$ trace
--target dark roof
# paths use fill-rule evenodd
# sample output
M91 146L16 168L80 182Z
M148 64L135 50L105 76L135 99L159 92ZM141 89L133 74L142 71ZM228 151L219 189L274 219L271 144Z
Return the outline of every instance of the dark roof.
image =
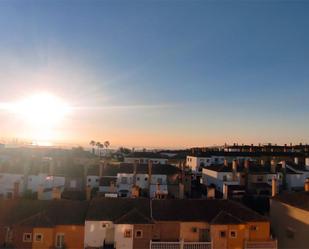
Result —
M115 223L118 224L146 224L153 223L153 222L150 217L145 216L145 215L135 208L133 208L133 209L119 218L115 220Z
M288 192L277 195L271 199L273 199L276 200L294 207L308 211L309 211L309 192L304 192L304 191L302 192Z
M219 212L224 211L244 222L255 221L264 221L268 219L247 208L236 202L228 200L221 200L217 199L211 200L185 200L169 199L167 200L153 200L152 203L153 217L155 220L168 221L178 220L181 221L203 221L210 222L217 216Z
M118 173L125 173L132 174L134 170L134 165L131 163L122 163L118 165L108 165L103 168L102 175L105 176L117 176ZM179 173L181 170L178 168L174 166L165 164L153 164L152 169L152 174L156 174L171 175ZM137 164L137 174L147 174L148 172L148 165L146 164Z
M136 199L130 198L94 198L90 203L86 219L89 220L115 221L122 222L126 220L132 223L136 222L139 223L146 218L150 219L150 199L144 199L140 198ZM140 213L139 216L135 214Z
M111 181L112 182L116 183L117 179L117 177L111 176L113 177L108 176L106 177L101 177L100 180L100 184L98 185L103 186L109 186L111 185Z
M168 159L168 156L163 155L158 153L152 152L133 152L129 154L124 157L133 158L151 158L164 159Z
M35 227L52 227L55 225L51 219L50 221L50 219L46 213L46 212L43 211L30 217L23 220L18 223L18 224L22 226Z
M55 200L51 201L23 200L18 200L16 201L4 201L0 202L0 224L15 224L20 222L25 221L27 225L34 225L39 224L47 227L51 225L50 220L55 225L75 225L84 224L85 217L88 205L88 202L84 201Z
M229 213L225 211L220 211L217 216L212 219L211 223L214 224L239 224L243 223L243 221Z
M250 162L249 171L250 174L271 174L271 166L269 163L264 165L260 165L255 163L256 162ZM218 172L232 172L232 164L230 163L226 166L222 164L218 165L211 165L203 168L210 170ZM245 168L242 163L237 166L237 172L244 172L245 170ZM276 173L281 172L282 172L282 168L281 164L277 164L276 167ZM286 173L291 174L298 174L288 168L286 168Z
M64 190L61 194L61 199L72 200L79 200L81 201L86 199L86 196L85 191L73 190Z

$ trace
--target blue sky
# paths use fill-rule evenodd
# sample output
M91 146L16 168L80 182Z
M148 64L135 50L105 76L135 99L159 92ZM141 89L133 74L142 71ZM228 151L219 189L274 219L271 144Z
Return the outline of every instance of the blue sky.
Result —
M47 91L64 98L78 109L60 128L61 140L66 141L72 140L82 144L93 138L108 139L116 146L122 144L129 146L170 147L221 144L225 142L253 143L266 142L282 143L297 142L308 143L309 99L309 1L143 1L0 1L0 101L10 101L37 91ZM0 113L0 119L4 120L4 130L9 137L19 136L14 123L5 113Z

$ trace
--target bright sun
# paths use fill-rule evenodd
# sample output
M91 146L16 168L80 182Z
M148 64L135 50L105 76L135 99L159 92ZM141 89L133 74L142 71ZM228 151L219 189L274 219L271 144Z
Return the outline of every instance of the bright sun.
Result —
M20 119L24 122L24 125L28 127L28 133L31 137L39 142L44 143L51 140L55 138L55 130L57 126L61 124L66 115L70 112L71 108L64 101L57 97L51 94L47 93L39 93L25 98L10 105L10 110Z
M65 103L59 98L53 95L46 93L42 93L33 95L15 103L13 107L14 108L14 112L22 118L28 123L34 126L42 127L43 126L51 127L59 123L65 116L70 110L69 106Z

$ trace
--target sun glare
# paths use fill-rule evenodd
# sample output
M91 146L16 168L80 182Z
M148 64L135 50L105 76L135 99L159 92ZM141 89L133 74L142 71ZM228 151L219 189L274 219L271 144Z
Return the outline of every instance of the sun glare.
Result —
M55 138L55 129L61 124L65 117L71 110L68 104L63 101L59 98L51 94L47 93L40 93L25 98L10 105L10 110L15 114L17 118L21 120L27 128L25 132L34 140L38 143L48 143Z
M13 105L14 112L22 118L23 120L32 125L41 127L44 126L49 126L47 127L53 126L59 123L65 116L69 111L70 107L59 98L50 94L46 93L41 93L26 98L19 101Z

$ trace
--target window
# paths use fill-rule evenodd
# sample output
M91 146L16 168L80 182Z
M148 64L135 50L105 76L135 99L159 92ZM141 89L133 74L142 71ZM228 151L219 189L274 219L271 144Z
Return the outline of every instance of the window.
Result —
M36 233L34 237L34 241L37 242L42 242L43 240L43 235L40 233Z
M147 177L143 180L148 181L148 178Z
M104 222L102 224L102 228L108 228L109 226L109 224Z
M60 233L56 234L56 248L64 248L64 234Z
M220 231L220 236L221 238L225 238L226 236L226 231Z
M136 230L135 233L135 238L142 238L143 236L143 231L141 230Z
M237 236L237 232L235 231L230 231L230 238L236 238Z
M158 178L157 181L158 184L162 185L163 181L162 178Z
M288 227L286 230L286 237L290 239L294 239L294 230L292 228Z
M227 181L227 175L223 175L223 181Z
M96 179L96 182L100 181L98 180L100 179Z
M127 238L131 238L132 236L132 230L130 229L126 229L124 232L124 237Z
M32 233L24 233L23 236L23 242L32 242Z
M91 178L88 178L88 182L91 182Z
M193 233L197 233L198 230L197 227L192 227L192 231Z
M250 228L251 231L257 231L258 230L258 226L254 225L251 225Z
M137 177L137 181L141 180L140 179L140 177Z

